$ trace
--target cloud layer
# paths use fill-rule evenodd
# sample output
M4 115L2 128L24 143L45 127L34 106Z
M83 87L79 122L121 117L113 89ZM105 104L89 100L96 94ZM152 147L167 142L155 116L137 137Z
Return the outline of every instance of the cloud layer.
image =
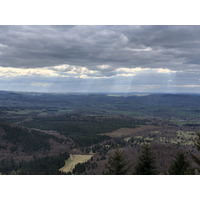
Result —
M49 90L63 92L73 91L100 92L140 92L138 91L151 92L195 92L199 93L200 77L200 26L0 26L0 89L17 90L31 90L38 91Z

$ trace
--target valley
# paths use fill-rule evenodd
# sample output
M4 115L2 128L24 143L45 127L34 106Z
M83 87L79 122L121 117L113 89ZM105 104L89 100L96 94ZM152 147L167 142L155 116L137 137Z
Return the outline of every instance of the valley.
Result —
M132 174L142 147L145 144L149 144L156 157L157 166L159 170L159 174L165 174L174 158L176 153L180 151L185 153L190 161L191 165L195 167L195 163L190 156L191 152L196 155L200 155L195 145L198 138L196 133L200 131L200 95L150 94L133 94L129 95L119 94L58 94L32 93L0 92L0 172L3 174L21 174L25 173L24 169L26 168L26 173L31 173L29 163L33 162L33 165L38 162L43 164L43 159L47 159L51 164L51 159L64 159L58 155L68 153L70 158L62 160L62 164L55 165L55 170L51 173L64 174L105 174L106 169L105 166L109 158L117 147L124 153L129 161L130 169L127 174ZM39 175L40 174L46 174L44 169Z

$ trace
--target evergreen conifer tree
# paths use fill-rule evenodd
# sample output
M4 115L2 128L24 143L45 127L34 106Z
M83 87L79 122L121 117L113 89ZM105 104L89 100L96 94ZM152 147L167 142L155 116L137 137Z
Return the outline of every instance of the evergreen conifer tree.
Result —
M126 159L124 154L120 151L118 147L115 150L114 154L109 156L108 163L106 165L106 169L108 170L106 174L113 175L126 175L129 169L128 164L128 160Z
M140 155L139 154L139 159L137 163L135 168L135 172L132 174L139 175L154 175L158 174L157 168L155 164L155 158L152 153L150 148L149 145L145 145L144 144L143 149Z
M194 168L191 167L189 162L184 154L185 153L179 152L176 156L174 161L170 166L168 170L168 174L171 175L193 175L194 173Z

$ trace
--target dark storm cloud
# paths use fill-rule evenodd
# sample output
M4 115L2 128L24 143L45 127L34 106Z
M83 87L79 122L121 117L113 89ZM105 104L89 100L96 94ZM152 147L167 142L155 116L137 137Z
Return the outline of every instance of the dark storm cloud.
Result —
M200 26L0 26L0 66L7 67L27 68L52 66L66 64L78 66L84 66L90 69L95 69L107 73L120 67L135 68L133 67L156 68L168 68L174 70L180 70L195 69L199 67L200 61ZM110 65L111 67L107 69L103 69L96 67L99 65Z

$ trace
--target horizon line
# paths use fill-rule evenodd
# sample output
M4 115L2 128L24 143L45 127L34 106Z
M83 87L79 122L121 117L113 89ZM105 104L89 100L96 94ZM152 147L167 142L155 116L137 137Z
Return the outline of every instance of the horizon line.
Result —
M31 91L23 91L7 90L0 90L0 92L4 92L21 93L30 93L47 94L120 94L124 95L135 94L148 94L146 95L151 94L170 94L177 95L175 94L179 95L181 94L184 95L200 95L200 93L190 92L58 92L52 91L54 92L47 92Z

